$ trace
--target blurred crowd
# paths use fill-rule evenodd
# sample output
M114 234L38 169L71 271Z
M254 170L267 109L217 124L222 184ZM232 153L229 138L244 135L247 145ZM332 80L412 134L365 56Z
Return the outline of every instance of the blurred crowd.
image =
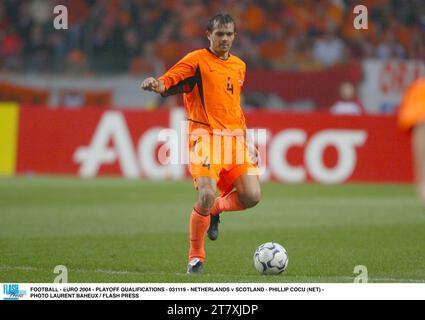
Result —
M206 23L211 16L219 12L229 12L236 19L238 35L233 51L248 62L249 67L271 68L279 70L307 70L323 68L357 59L370 58L386 59L393 58L425 60L425 0L367 0L363 1L341 0L251 0L244 1L224 0L7 0L0 0L0 70L70 73L104 73L159 74L190 50L208 46L205 35ZM60 4L68 8L68 30L55 30L53 26L53 7ZM353 26L354 14L353 9L356 4L364 4L368 9L368 30L356 30Z

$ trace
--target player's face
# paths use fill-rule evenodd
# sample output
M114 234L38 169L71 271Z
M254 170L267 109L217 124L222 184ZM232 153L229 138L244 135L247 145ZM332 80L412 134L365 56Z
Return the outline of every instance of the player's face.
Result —
M236 35L234 25L233 23L227 23L229 24L220 25L215 28L212 33L208 32L207 33L208 38L210 42L210 46L213 50L215 52L221 55L223 54L227 54L230 50L234 41Z

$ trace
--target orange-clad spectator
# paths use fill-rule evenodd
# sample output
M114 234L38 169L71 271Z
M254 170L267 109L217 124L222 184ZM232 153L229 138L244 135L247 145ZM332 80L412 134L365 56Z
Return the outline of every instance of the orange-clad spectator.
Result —
M267 40L269 41L264 41L260 46L260 55L263 59L270 60L274 60L282 58L285 54L285 45L283 41L275 40Z
M307 61L315 43L320 43L321 38L331 24L335 28L336 42L341 41L351 54L336 60L346 63L351 59L400 57L404 59L414 59L425 60L425 40L423 36L425 28L425 1L366 0L362 1L334 0L254 0L240 1L218 0L211 1L191 0L50 0L0 1L0 42L13 28L23 41L24 51L14 58L21 64L20 69L40 65L42 70L51 71L64 69L66 61L64 57L73 49L82 50L88 57L88 65L95 71L123 71L118 66L125 30L135 30L141 47L151 41L163 43L179 42L192 48L205 45L203 26L199 24L211 13L226 11L233 15L238 25L237 32L246 36L236 40L235 51L249 62L251 66L298 69L312 63ZM65 5L68 9L69 30L52 38L53 5ZM358 30L352 25L357 15L353 9L359 3L368 9L368 28ZM179 55L172 50L169 54L174 63ZM4 59L0 59L0 68L8 68ZM283 61L295 60L303 63L289 64ZM35 34L39 45L35 49L33 38ZM271 25L276 24L281 34Z
M341 26L344 18L344 8L341 2L338 3L334 1L330 2L328 2L328 4L326 12L326 17L329 17L329 19L332 19L335 24L339 27Z
M183 2L178 8L179 15L181 20L181 33L184 39L198 38L204 36L204 30L201 24L202 19L206 14L206 7L202 3L196 2L188 6Z
M119 14L119 24L122 29L129 28L131 27L131 16L129 12L125 10L121 10Z
M181 56L183 53L187 51L188 47L187 45L181 42L177 41L170 41L168 42L164 42L158 43L155 45L155 49L157 57L162 60L165 64L169 65L174 63L177 61L177 57Z
M317 4L315 9L313 13L314 17L311 23L315 28L316 30L321 32L325 32L329 24L331 24L338 28L341 26L343 18L343 8L332 3L328 1L321 1L317 3Z
M278 60L281 60L286 53L285 39L285 35L282 31L282 25L277 21L271 21L266 24L266 31L270 38L264 41L260 45L260 55L263 59L270 60L272 63Z
M73 50L67 55L66 60L66 72L76 74L84 72L87 70L87 59L85 54L80 50Z
M302 2L294 0L289 0L287 4L288 10L287 8L288 15L292 18L296 28L301 31L306 31L311 25L314 20L314 10L311 2L308 1Z
M409 28L398 21L394 19L391 23L390 30L395 36L399 44L400 43L403 47L404 48L408 48L410 40L411 35L411 31Z
M258 35L262 30L264 26L265 20L265 14L263 9L259 6L251 2L248 6L243 18L244 20L244 24L245 30L253 34L254 35Z
M133 59L130 66L130 73L135 74L160 74L164 73L165 67L162 59L159 59L156 52L155 47L153 43L149 42L144 46L143 51L141 56Z

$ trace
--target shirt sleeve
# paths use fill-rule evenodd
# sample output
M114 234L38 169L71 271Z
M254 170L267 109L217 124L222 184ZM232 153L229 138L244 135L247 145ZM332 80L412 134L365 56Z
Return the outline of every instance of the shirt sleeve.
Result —
M165 85L166 89L162 96L168 96L183 93L187 93L193 90L196 83L196 70L198 65L198 61L196 52L192 52L187 55L179 61L173 66L163 75L159 79L163 81Z

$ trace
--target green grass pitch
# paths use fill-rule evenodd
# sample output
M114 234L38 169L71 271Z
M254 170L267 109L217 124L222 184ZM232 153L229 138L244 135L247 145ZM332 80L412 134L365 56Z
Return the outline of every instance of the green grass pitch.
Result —
M0 282L52 282L57 275L52 272L57 264L68 267L68 282L163 283L194 282L352 282L356 275L352 272L357 264L367 266L369 282L425 282L425 212L419 205L412 185L378 185L348 184L339 186L263 184L263 201L256 207L244 212L223 213L219 239L213 242L206 238L207 260L203 275L186 275L189 217L196 195L191 182L165 182L131 181L111 178L88 180L69 178L32 177L26 178L0 178ZM282 276L260 276L254 268L252 257L257 246L268 241L278 242L288 250L290 266Z

